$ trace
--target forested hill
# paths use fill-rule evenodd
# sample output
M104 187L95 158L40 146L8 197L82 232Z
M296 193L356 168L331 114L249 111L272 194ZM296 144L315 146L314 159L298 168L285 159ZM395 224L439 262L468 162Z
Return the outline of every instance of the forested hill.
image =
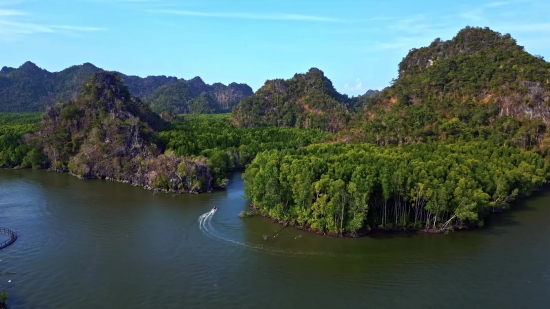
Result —
M399 65L399 77L377 97L363 99L364 109L356 115L350 126L356 128L350 135L359 140L373 142L381 145L410 143L434 140L469 140L478 138L492 140L500 143L507 141L524 148L546 151L546 127L550 122L550 110L548 106L550 95L550 64L541 57L531 55L508 34L503 35L488 28L465 27L449 42L436 39L427 47L411 50Z
M16 112L41 111L57 102L76 98L85 83L93 74L104 70L89 63L73 66L59 72L50 72L40 68L32 62L27 62L18 68L3 67L0 71L0 112ZM174 77L158 76L150 76L143 78L136 76L130 76L117 72L120 76L132 95L136 96L146 101L151 101L157 107L156 111L160 112L170 109L175 112L187 113L192 112L227 112L243 98L254 93L248 85L232 83L227 86L219 83L211 85L204 84L201 79L197 77L188 81ZM208 108L202 108L206 101ZM180 95L189 92L188 96ZM192 104L195 108L189 108Z
M245 84L232 83L227 86L220 83L216 83L212 85L205 84L200 77L196 77L190 80L179 80L174 83L167 84L158 88L150 95L146 99L151 105L154 111L160 113L170 111L177 113L196 114L227 113L244 98L253 94L252 88Z
M327 131L334 132L344 128L350 115L348 108L352 102L350 98L337 92L330 81L320 69L313 68L304 74L295 74L293 78L285 80L281 79L269 80L252 96L245 98L233 109L232 116L233 125L246 128L264 126L272 126L322 129Z
M113 73L103 71L94 74L84 85L80 93L75 100L58 103L47 109L38 131L26 137L28 143L44 154L43 162L39 163L40 155L32 150L27 159L33 165L45 165L54 170L68 172L82 178L104 178L146 187L179 192L202 192L211 191L215 185L213 180L215 176L210 169L208 161L203 157L188 158L178 157L168 153L163 153L163 146L159 139L157 130L166 128L167 124L145 104L131 95L119 76Z

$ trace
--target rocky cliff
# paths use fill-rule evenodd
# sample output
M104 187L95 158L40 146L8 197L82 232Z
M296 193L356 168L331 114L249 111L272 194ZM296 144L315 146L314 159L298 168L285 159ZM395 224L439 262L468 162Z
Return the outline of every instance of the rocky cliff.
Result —
M28 139L47 155L52 169L57 171L68 172L80 178L103 178L127 183L152 189L179 192L204 192L213 190L212 177L206 158L183 158L164 152L158 138L157 130L162 129L166 124L150 107L131 95L119 76L114 73L102 71L94 74L84 85L76 100L66 101L47 108L40 130Z

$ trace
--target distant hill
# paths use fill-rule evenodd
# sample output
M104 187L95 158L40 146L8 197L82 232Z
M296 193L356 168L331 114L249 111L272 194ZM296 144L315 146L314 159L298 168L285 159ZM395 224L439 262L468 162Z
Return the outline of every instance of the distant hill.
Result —
M319 128L333 133L345 127L350 114L348 107L351 101L348 97L337 92L330 81L320 69L313 68L304 74L295 74L293 78L285 80L281 79L269 80L253 95L244 99L232 110L232 123L239 127L277 126L284 127L311 128Z
M18 68L3 67L0 71L0 112L18 112L41 111L57 102L76 98L85 82L94 74L104 70L89 63L73 66L59 72L50 72L40 68L32 62L26 62ZM208 113L227 112L243 98L254 93L248 85L232 83L228 86L218 83L211 85L207 85L198 77L188 81L174 77L158 76L150 76L143 78L136 76L129 76L115 71L120 76L132 95L136 96L152 105L157 112L168 111L183 113L203 112ZM183 93L189 93L189 95L180 95Z
M227 86L220 83L216 83L212 85L205 84L200 77L196 77L190 80L179 80L174 83L167 84L159 87L147 97L147 101L150 102L152 109L159 113L167 111L172 111L178 113L192 113L197 114L220 113L227 113L244 98L253 94L252 88L245 84L232 83Z

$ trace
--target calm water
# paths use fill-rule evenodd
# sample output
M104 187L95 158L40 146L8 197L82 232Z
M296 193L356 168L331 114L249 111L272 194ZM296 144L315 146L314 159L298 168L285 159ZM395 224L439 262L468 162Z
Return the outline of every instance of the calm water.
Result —
M264 218L238 218L239 211L247 208L240 175L235 175L226 191L205 195L184 195L158 194L128 185L104 181L81 181L68 175L41 171L0 170L0 225L14 230L21 236L13 246L0 251L0 288L9 292L9 308L83 308L332 308L550 308L550 193L542 193L517 206L517 210L493 217L487 228L472 232L456 232L448 235L400 234L358 239L338 239L319 236L276 225ZM213 216L200 217L216 205L220 207ZM264 241L262 236L278 234L273 241ZM5 275L6 271L18 274Z

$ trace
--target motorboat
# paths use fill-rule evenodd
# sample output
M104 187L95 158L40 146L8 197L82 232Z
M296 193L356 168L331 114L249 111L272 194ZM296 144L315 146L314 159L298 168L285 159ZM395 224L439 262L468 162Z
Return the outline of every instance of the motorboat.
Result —
M213 207L212 211L213 210L214 211L216 211L218 207L217 206Z

